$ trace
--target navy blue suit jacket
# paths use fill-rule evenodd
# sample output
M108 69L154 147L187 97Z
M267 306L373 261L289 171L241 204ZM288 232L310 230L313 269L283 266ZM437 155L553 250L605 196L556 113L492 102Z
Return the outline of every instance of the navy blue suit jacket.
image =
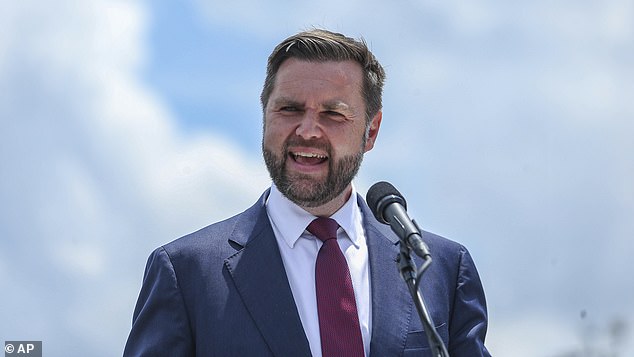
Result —
M132 327L123 356L170 356L311 356L310 350L289 285L276 241L265 207L268 190L256 204L244 212L224 221L209 226L156 249L149 257L139 298L134 312ZM423 277L421 290L432 318L452 357L490 356L483 342L488 324L483 289L473 261L465 247L436 235L424 232L423 237L432 252L433 262ZM359 197L367 240L370 264L372 312L371 356L429 356L427 338L407 288L399 273L395 259L399 252L398 239L388 226L377 222L364 201Z

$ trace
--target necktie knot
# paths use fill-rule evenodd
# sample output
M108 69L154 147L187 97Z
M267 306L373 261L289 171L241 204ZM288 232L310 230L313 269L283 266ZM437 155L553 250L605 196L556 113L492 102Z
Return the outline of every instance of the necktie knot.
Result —
M318 217L309 224L307 230L314 235L319 239L324 242L330 239L336 239L337 235L337 230L339 226L337 222L330 218Z

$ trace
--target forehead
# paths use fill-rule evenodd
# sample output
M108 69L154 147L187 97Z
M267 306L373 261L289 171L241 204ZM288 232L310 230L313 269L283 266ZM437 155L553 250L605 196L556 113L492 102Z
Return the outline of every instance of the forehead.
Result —
M361 67L357 62L349 60L345 61L326 61L322 62L301 60L296 58L289 58L280 66L276 75L275 84L272 95L281 94L287 95L294 93L297 95L313 94L321 92L328 92L361 97L361 92L363 80L363 76Z

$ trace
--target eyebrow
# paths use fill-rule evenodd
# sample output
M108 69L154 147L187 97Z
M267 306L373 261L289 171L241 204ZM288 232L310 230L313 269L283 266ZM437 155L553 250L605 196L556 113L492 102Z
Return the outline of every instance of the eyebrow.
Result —
M347 112L352 111L351 107L346 103L342 101L338 100L335 100L324 103L323 106L326 110L336 110L345 111Z
M321 106L324 110L341 111L352 114L355 112L353 107L343 101L339 100L331 100L321 104ZM298 108L302 108L306 105L304 103L289 97L281 97L276 99L272 103L272 107L277 108L285 106L293 106Z
M282 97L274 100L272 104L275 107L283 105L289 105L300 106L304 106L299 101L286 97Z

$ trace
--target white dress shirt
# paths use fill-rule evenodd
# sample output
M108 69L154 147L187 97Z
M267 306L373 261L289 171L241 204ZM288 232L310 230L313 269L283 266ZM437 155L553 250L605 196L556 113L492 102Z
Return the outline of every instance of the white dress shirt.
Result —
M266 205L267 212L278 244L285 269L302 324L310 345L311 352L314 357L322 357L315 285L315 264L318 252L323 243L305 229L315 217L283 196L273 184ZM336 220L340 227L337 232L337 240L346 259L351 275L363 341L365 356L369 355L371 331L371 307L368 251L363 226L363 218L357 202L356 190L353 185L351 197L331 218Z

